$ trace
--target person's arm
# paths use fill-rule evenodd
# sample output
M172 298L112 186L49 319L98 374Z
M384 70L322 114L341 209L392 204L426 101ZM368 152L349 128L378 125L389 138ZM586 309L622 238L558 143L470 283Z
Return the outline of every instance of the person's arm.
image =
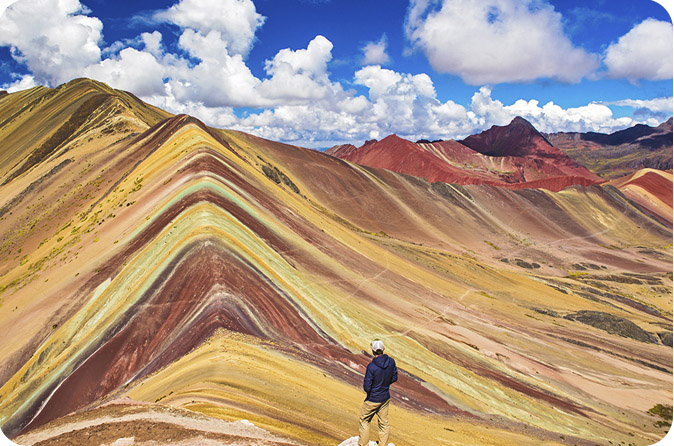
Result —
M393 373L391 383L393 383L397 381L398 377L398 372L397 367L394 360L393 367Z
M369 396L370 390L371 392L373 377L373 373L372 368L368 366L365 373L363 385L363 389Z

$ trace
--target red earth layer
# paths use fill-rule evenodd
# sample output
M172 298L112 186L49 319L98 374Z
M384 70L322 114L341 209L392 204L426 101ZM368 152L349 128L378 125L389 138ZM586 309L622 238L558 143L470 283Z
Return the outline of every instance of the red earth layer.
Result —
M672 208L673 203L672 190L672 182L663 177L663 176L653 172L648 172L643 175L639 176L635 179L631 179L620 185L621 188L630 185L639 186Z
M529 188L543 188L556 192L572 185L586 186L603 182L601 178L581 166L552 145L526 121L516 117L510 125L501 127L496 126L478 135L471 136L462 141L444 141L433 143L419 144L391 135L379 141L369 141L358 149L351 145L336 146L328 150L327 154L362 165L386 169L396 172L421 177L431 182L441 182L465 185L472 184L485 184L516 189Z

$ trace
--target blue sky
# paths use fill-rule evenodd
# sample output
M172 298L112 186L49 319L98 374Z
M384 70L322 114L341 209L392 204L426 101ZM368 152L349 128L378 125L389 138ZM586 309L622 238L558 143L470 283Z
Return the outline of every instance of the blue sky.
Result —
M407 138L461 138L494 125L503 125L519 114L529 120L541 131L613 131L641 123L656 125L672 115L672 20L663 6L650 0L551 1L547 0L205 0L140 1L70 0L0 0L0 87L13 91L38 85L55 86L76 77L91 77L125 90L174 113L189 113L216 127L238 129L272 139L309 147L327 147L339 143L354 143L395 133Z

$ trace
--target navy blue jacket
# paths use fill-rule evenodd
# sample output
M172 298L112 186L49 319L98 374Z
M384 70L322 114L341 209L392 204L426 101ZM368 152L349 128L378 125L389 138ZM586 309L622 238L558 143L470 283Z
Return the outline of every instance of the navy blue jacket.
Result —
M366 401L377 402L383 402L390 399L389 387L392 383L396 382L398 377L397 368L394 359L384 354L373 358L371 363L367 366L364 379L363 388L367 394Z

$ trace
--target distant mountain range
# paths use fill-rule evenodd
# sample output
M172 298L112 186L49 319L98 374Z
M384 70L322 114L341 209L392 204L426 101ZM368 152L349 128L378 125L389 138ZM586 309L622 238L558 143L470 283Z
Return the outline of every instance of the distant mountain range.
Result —
M546 135L549 141L557 147L586 167L606 179L616 178L632 173L641 168L653 168L661 170L672 170L672 117L669 120L655 127L640 124L633 127L610 134L594 133L595 132L581 133L564 132Z
M325 153L356 163L421 177L433 182L438 181L459 184L487 184L516 189L525 188L542 188L557 191L572 185L586 186L631 173L641 168L648 167L666 170L672 168L672 119L656 128L640 125L608 135L596 133L560 133L544 135L537 131L531 123L519 116L506 126L494 126L487 130L459 141L418 141L414 143L392 135L378 141L367 141L363 146L343 145L332 147Z

